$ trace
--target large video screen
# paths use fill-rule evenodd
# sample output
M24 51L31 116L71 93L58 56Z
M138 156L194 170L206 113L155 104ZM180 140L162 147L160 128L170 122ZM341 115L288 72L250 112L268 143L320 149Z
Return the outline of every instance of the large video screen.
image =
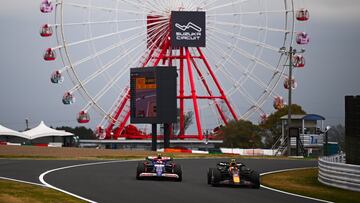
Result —
M156 80L155 76L150 75L148 76L140 76L135 78L136 83L135 88L135 94L136 102L135 100L136 117L139 118L147 118L156 117L156 105L157 101L156 100L157 96L156 89Z
M150 67L146 68L131 68L130 81L131 81L130 88L131 103L130 107L131 111L131 123L162 123L175 122L177 113L177 105L176 94L177 96L176 80L177 76L176 67Z

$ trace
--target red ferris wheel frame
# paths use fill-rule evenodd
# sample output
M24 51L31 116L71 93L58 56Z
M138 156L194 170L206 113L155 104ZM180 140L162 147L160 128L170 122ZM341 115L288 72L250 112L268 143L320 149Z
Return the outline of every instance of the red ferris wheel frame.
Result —
M179 92L177 97L179 101L180 117L179 133L178 138L182 139L191 138L195 138L200 140L204 139L203 131L198 104L198 100L212 100L219 116L226 126L229 120L238 120L238 117L223 89L220 84L205 55L200 47L194 48L195 53L191 53L188 47L179 47L173 48L171 45L171 28L168 28L161 43L156 42L156 46L150 47L144 61L141 65L144 67L152 66L153 67L158 66L162 61L162 65L167 66L173 66L174 61L177 59L180 65L179 70ZM129 105L130 95L130 91L128 88L124 94L109 122L107 128L105 129L106 139L118 139L119 137L123 137L131 139L146 139L152 136L140 132L136 135L127 135L124 130L130 117L130 109ZM197 131L197 135L187 135L185 131L185 100L192 100ZM198 95L195 83L195 74L197 74L201 80L201 82L205 88L207 95ZM185 95L185 73L187 68L187 71L190 84L190 95ZM219 100L224 102L231 115L231 118L227 118L219 103ZM205 65L207 73L210 77L207 80L199 67L199 62ZM208 80L210 79L215 84L218 95L214 94L210 87ZM148 24L154 22L154 18L158 16L148 16ZM178 55L173 55L173 49L179 50ZM114 129L116 122L120 124ZM150 64L151 60L154 63Z

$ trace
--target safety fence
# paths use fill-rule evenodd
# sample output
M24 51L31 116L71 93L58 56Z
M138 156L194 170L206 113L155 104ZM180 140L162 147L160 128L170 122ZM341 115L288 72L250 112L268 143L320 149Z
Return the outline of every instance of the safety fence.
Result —
M355 191L360 191L360 166L358 165L345 164L345 157L344 153L339 155L324 157L320 158L318 163L319 169L318 180L323 184L344 189Z

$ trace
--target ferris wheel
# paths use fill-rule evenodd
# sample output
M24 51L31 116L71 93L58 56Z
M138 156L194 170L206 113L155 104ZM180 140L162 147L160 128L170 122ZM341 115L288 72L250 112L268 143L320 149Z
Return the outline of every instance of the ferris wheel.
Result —
M294 88L298 85L294 78L290 79L286 73L289 57L279 50L283 48L287 49L293 46L301 46L309 43L309 34L295 29L309 19L309 10L299 7L294 0L136 0L41 0L40 11L55 20L41 27L41 36L48 39L54 46L46 49L43 56L45 61L51 61L55 67L51 75L51 83L61 84L71 81L73 86L63 92L62 101L64 105L72 105L80 96L83 103L76 120L80 123L97 123L97 133L100 139L125 137L130 138L143 138L148 136L146 131L129 123L130 110L129 87L130 68L139 67L176 66L178 71L178 95L179 117L178 132L174 133L180 138L195 138L202 139L205 132L212 132L220 126L225 125L232 120L246 119L255 120L266 120L266 109L272 106L278 110L285 105L282 96L287 88ZM200 12L205 13L206 36L205 45L200 47L184 46L172 46L172 15L173 11L186 12ZM305 67L305 58L297 53L290 60L294 67L301 68ZM194 127L186 132L185 115L191 111L194 116ZM192 23L175 25L182 30L191 29L201 31L200 27Z

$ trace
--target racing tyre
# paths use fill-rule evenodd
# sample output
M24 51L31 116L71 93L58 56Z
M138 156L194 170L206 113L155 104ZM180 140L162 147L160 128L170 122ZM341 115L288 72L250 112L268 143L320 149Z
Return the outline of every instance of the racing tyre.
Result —
M217 169L211 168L208 169L207 178L207 182L210 186L211 183L213 171Z
M253 184L252 188L259 189L260 187L260 176L258 172L254 171L252 171L250 175L250 179Z
M174 173L178 175L179 177L180 178L176 179L177 182L181 182L182 180L182 170L181 165L177 164L176 164L174 168Z
M137 166L136 178L137 180L141 180L142 178L141 179L140 174L144 172L145 171L145 167L143 163L141 162L139 162Z
M218 169L214 169L213 171L212 169L211 181L211 185L214 186L219 186L221 179L221 174L219 170Z

